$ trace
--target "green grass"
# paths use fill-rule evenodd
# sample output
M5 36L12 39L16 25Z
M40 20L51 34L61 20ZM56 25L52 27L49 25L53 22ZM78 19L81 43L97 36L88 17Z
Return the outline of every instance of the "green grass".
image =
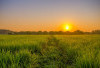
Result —
M0 68L100 68L100 35L57 35L53 36L45 35L0 35Z

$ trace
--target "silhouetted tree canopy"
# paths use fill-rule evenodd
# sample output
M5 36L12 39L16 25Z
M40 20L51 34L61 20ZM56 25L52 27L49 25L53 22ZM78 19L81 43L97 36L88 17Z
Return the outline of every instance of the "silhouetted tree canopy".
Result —
M4 34L13 35L73 35L86 34L100 34L100 30L94 30L91 32L84 32L80 30L77 30L73 32L67 31L63 32L65 31L48 31L50 32L46 31L23 31L17 32L3 29L0 29L0 34Z
M77 30L72 33L74 34L84 34L84 32L79 30Z
M100 30L94 30L93 29L92 34L100 34Z

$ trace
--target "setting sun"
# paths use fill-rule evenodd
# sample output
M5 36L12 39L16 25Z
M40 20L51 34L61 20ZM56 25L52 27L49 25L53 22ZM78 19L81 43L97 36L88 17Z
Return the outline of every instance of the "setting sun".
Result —
M69 30L69 26L66 26L66 30Z
M65 25L64 28L65 31L70 31L71 28L70 25Z
M100 68L100 0L0 0L0 68L49 68Z

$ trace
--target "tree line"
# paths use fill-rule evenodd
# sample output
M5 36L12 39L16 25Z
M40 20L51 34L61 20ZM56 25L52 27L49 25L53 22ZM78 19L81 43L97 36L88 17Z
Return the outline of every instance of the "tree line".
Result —
M67 31L23 31L17 32L9 30L1 29L0 30L0 34L4 34L13 35L73 35L86 34L100 34L100 30L94 30L90 32L84 32L80 30L77 30L73 32Z

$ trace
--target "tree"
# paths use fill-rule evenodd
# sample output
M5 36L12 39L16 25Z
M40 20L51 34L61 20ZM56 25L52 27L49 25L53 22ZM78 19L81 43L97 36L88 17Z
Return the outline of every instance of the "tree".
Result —
M48 33L49 32L45 31L41 34L48 35Z
M77 30L72 33L74 34L84 34L84 32L79 30Z
M94 30L90 33L95 34L100 34L100 30Z

